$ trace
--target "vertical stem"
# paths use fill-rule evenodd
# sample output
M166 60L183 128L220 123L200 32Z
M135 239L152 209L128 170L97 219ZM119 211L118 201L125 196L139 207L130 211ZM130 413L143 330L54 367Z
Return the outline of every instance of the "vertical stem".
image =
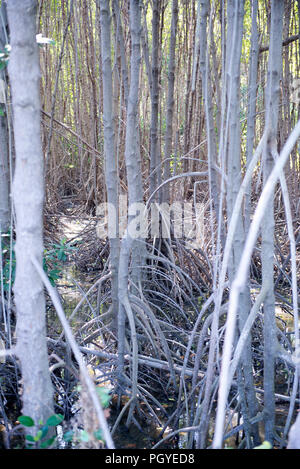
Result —
M275 301L274 290L274 197L272 196L269 200L262 226L262 251L261 255L262 263L262 282L270 285L269 289L264 302L264 407L265 439L272 444L274 436L275 418L274 375L276 344ZM282 40L283 14L284 2L281 0L274 0L271 4L271 23L267 89L266 104L266 127L268 134L267 142L263 154L263 184L266 185L274 164L272 153L272 146L276 146L279 106L280 82L282 67Z
M23 402L23 413L32 417L36 423L41 419L45 422L53 412L53 392L50 378L46 340L45 303L43 284L30 260L32 254L42 265L43 247L43 210L44 188L43 158L40 134L40 104L39 87L40 73L38 47L36 43L36 22L37 0L17 0L7 4L12 49L9 64L9 72L12 94L13 116L16 156L16 165L13 186L13 195L16 217L16 276L14 286L15 300L17 311L17 324L16 329L18 354L20 361L22 374Z
M160 13L159 8L160 4L160 0L153 0L152 15L152 59L151 82L151 117L150 140L150 195L153 193L157 185L157 173L155 170L157 166L159 149L158 144L158 122L159 100L159 63L158 59L159 43L159 23Z
M8 132L6 108L6 71L4 69L0 71L0 234L8 231L10 223L9 184L8 148ZM3 50L6 43L8 43L6 29L7 24L6 9L6 4L2 1L0 12L0 50Z
M171 157L172 149L173 123L174 99L175 70L175 60L176 38L177 34L178 12L178 0L173 0L172 7L171 35L170 38L169 61L168 70L168 91L167 104L166 125L166 129L164 153L164 158L165 160ZM164 165L164 180L171 178L171 173L170 169L171 161L167 160ZM169 203L170 201L170 191L168 183L164 190L164 200L162 201Z
M119 212L118 207L119 196L118 187L118 169L114 143L115 139L114 126L113 103L113 90L111 60L111 52L110 15L109 0L100 0L101 42L102 71L103 91L103 111L104 133L105 172L105 177L107 192L108 211L112 210L114 213L108 214L109 220L108 233L110 244L110 266L112 277L112 293L111 293L113 312L113 328L116 332L117 327L118 307L118 279L119 247L119 227L118 216ZM114 226L109 225L112 219Z

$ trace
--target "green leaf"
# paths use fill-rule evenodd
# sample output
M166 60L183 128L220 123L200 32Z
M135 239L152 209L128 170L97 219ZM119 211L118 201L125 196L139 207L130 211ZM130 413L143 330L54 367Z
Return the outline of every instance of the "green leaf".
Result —
M34 421L31 417L27 416L19 416L18 419L19 423L26 427L30 427L34 426Z
M1 59L0 64L0 71L4 69L7 65L7 62L3 60L3 62Z
M71 442L73 440L74 432L75 431L70 430L68 431L65 433L64 432L63 439L66 442Z
M42 430L39 430L34 438L35 443L36 442L40 440L42 436Z
M58 279L60 275L61 271L62 270L56 269L52 269L48 274L49 277L53 279Z
M256 449L264 449L262 450L272 449L272 446L270 442L266 441L265 441L260 445L253 448Z
M96 389L97 393L101 403L102 407L106 408L109 404L111 398L109 389L104 387L98 386Z
M48 429L49 429L47 425L43 426L41 429L42 433L41 437L42 439L47 435L48 431Z
M26 434L25 439L30 442L35 442L35 440L33 436L31 435L27 435Z
M40 446L41 449L49 448L54 442L56 438L56 436L53 436L53 437L41 443Z
M84 442L88 442L89 440L89 435L85 430L81 430L80 432L80 436L79 437L80 441Z
M51 426L56 426L60 424L63 421L64 417L62 414L53 414L53 415L49 417L46 423L46 425Z
M94 435L96 439L104 441L103 440L103 435L101 429L97 429L99 430L94 431Z
M59 260L64 261L68 258L67 257L64 251L65 248L63 248L65 247L61 248L58 252L57 256Z

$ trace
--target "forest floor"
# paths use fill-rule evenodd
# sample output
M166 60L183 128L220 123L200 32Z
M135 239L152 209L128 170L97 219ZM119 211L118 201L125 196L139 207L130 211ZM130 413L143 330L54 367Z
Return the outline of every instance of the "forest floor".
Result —
M85 322L90 320L90 314L85 311L79 310L76 316L72 315L76 307L101 274L101 266L97 261L99 250L103 252L103 245L96 235L96 218L88 214L69 203L62 213L56 216L56 222L60 229L54 231L55 236L51 241L58 243L63 241L66 245L71 244L77 248L63 264L57 284L57 289L61 298L66 316L72 318L71 323L74 335L83 327ZM149 414L149 417L127 428L125 424L126 418L122 419L114 435L114 442L117 448L151 448L154 444L162 430ZM112 427L120 414L115 401L113 398L110 407L109 423ZM161 448L184 447L184 434L175 440L171 440ZM54 309L50 306L51 327L57 331L61 331ZM91 374L97 374L97 363L86 356L86 363ZM79 410L76 401L71 409L74 414ZM163 437L172 431L168 426L164 431ZM174 405L166 402L162 405L166 408ZM84 345L92 348L96 341ZM129 400L125 398L123 405ZM157 395L158 400L163 396ZM90 302L95 306L95 301Z
M92 296L90 300L85 302L85 306L79 309L74 317L77 306L84 298L97 280L103 273L108 256L107 245L98 239L96 233L97 218L87 214L81 209L69 203L55 220L60 229L55 231L56 242L63 240L66 245L73 245L75 249L63 265L60 277L57 283L57 288L62 300L66 316L72 319L71 323L75 336L82 339L82 345L89 347L98 347L115 354L115 341L100 333L102 340L95 339L94 331L90 330L92 338L90 343L82 332L86 323L93 322L97 305L97 296ZM136 419L136 424L127 429L124 418L120 423L114 436L116 447L123 448L151 448L162 436L163 427L158 424L147 408L142 409L143 419ZM293 328L293 318L279 303L276 308L278 327L282 326L285 332ZM276 408L276 417L278 429L282 432L286 419L289 405L287 401L282 401L278 398ZM277 369L276 392L285 394L287 381L289 377L285 368L281 367ZM178 433L176 438L166 442L165 446L161 445L160 448L184 447L186 435ZM158 392L155 396L165 409L167 414L171 414L173 403ZM111 404L109 421L112 427L118 416L119 412L113 399ZM239 443L239 433L228 438L225 444L227 448L236 448ZM99 361L86 357L87 364L95 373L99 367ZM232 427L238 424L239 415L233 411L231 422ZM164 437L174 429L167 426L164 430ZM261 388L263 383L257 380L256 386ZM161 422L166 422L166 417L160 415ZM211 428L214 429L214 416L211 420ZM56 320L54 330L59 326ZM179 426L185 426L183 421ZM148 386L152 387L150 381ZM103 292L105 296L105 287Z
M112 396L107 414L110 428L114 427L121 410L128 403L130 394L122 396L121 409L117 405L114 376L116 349L116 338L112 335L107 322L103 319L109 312L109 282L104 281L100 291L97 286L100 277L105 277L108 267L108 244L98 238L96 232L97 218L87 213L83 207L69 201L47 220L46 225L46 237L45 248L49 258L54 260L53 271L57 271L58 277L55 282L66 316L69 320L77 343L82 349L86 364L95 381L96 386L106 386L111 392ZM187 434L179 430L188 424L183 413L176 427L168 424L168 418L177 409L177 394L172 390L165 391L167 372L149 367L139 366L139 380L158 402L151 408L141 399L134 423L127 427L125 416L119 423L113 436L116 448L151 448L175 430L179 431L174 438L167 439L164 443L159 445L160 449L185 448ZM61 431L69 430L80 415L80 394L77 390L80 379L77 363L65 353L62 327L49 297L47 295L47 312L48 336L50 351L50 366L55 368L59 359L67 364L67 368L57 368L52 376L55 389L56 412L67 415L66 426ZM289 401L293 380L293 374L283 361L278 361L276 368L275 390L276 394L276 423L278 434L282 434L289 410ZM281 340L292 339L293 327L293 317L287 305L288 299L278 296L276 310L277 325ZM255 382L259 404L263 406L263 370L261 366L261 326L259 322L254 329L254 340L253 352L256 357ZM10 407L8 414L11 421L15 421L20 411L20 402L16 392L17 386L13 367L8 367L1 379L8 383L7 387L14 388L11 399L6 405ZM225 440L225 448L237 448L243 438L242 431L236 431L240 424L240 416L233 406L228 411L229 426L227 434L233 433ZM214 422L214 408L211 415L208 439L208 447L213 436ZM101 351L108 356L104 359L92 353ZM183 359L176 351L175 358L180 365ZM188 379L184 385L189 389L190 384ZM190 310L187 306L185 314L190 315ZM175 317L176 329L180 324ZM202 360L207 360L207 350ZM169 313L168 305L163 313ZM253 286L254 299L257 293ZM190 319L195 320L194 311ZM183 332L189 331L183 326ZM187 344L182 342L183 348ZM76 441L72 446L76 448ZM295 411L292 422L296 416Z

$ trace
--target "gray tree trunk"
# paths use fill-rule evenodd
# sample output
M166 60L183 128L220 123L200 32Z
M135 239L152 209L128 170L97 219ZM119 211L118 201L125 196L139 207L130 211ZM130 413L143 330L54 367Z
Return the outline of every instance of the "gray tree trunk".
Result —
M244 2L239 2L239 7L238 12L233 1L228 1L228 43L227 78L228 82L229 128L227 162L227 173L228 177L227 192L227 214L229 221L232 215L234 206L241 184L241 157L240 153L241 143L240 137L241 133L240 124L240 63L242 43L244 8ZM239 391L241 398L241 408L243 416L247 447L252 447L252 438L253 436L256 444L259 442L258 427L252 428L249 422L250 418L255 416L257 412L257 405L255 395L252 373L252 365L251 342L250 337L246 342L241 361L241 366L238 370L238 377ZM234 280L240 261L245 241L244 221L240 212L232 248L232 259L229 271L230 283ZM240 295L238 322L239 330L242 330L251 309L250 289L249 284ZM236 47L232 49L230 45L233 40ZM232 36L231 31L237 31Z
M125 158L127 177L129 210L128 215L128 227L137 214L134 210L135 205L143 203L143 191L139 142L138 100L139 94L139 86L140 66L141 56L140 52L141 34L141 25L140 2L137 0L130 0L130 7L131 58L130 83L128 99L126 129L125 152ZM142 277L142 270L145 260L145 245L142 237L132 238L127 230L121 245L119 267L119 299L120 303L119 308L118 333L118 379L122 382L122 378L124 363L125 339L125 305L128 301L128 283L130 279L136 287L140 284ZM131 255L131 272L129 272L130 253Z
M119 249L119 240L118 203L119 199L118 192L118 169L114 143L115 139L114 128L113 101L112 71L111 64L111 52L110 15L109 0L100 0L101 42L102 71L103 89L103 112L104 134L105 172L105 176L107 192L107 201L110 207L114 212L114 216L109 216L108 219L109 226L108 226L110 246L110 262L112 290L111 294L113 311L113 329L117 331L118 303L118 279ZM114 222L114 226L110 226L110 221Z
M9 177L8 154L8 133L6 109L6 71L4 69L0 71L0 232L7 232L10 225L10 215L9 192ZM3 50L6 43L8 43L6 33L7 18L6 11L6 7L4 2L2 2L0 13L0 50Z
M126 57L126 53L124 41L122 22L120 13L119 0L113 0L112 8L114 12L115 22L116 35L118 43L120 50L121 62L122 76L124 92L124 96L126 108L127 108L128 103L129 85L128 70Z
M173 0L172 7L171 36L170 34L169 62L168 67L168 90L167 103L166 124L166 128L164 152L164 157L165 161L164 166L164 180L169 179L171 175L170 166L172 162L168 159L171 157L172 149L173 123L174 101L175 68L175 60L176 38L177 34L178 12L178 0ZM164 190L164 202L170 203L170 193L169 184L166 184Z
M249 91L247 129L247 140L246 149L247 167L253 155L255 128L256 103L258 56L258 43L257 20L257 13L258 7L257 0L252 1L252 24L251 47L249 85ZM252 359L251 340L250 335L246 342L241 361L241 367L240 386L245 386L245 400L243 408L244 420L255 417L258 411L258 406L254 386L252 370ZM250 274L246 289L243 293L241 305L239 313L239 331L241 332L246 322L251 308L250 291ZM245 242L245 238L250 225L250 206L251 198L250 196L251 186L250 183L245 195L245 207L243 221L243 247ZM259 433L258 424L250 425L247 421L248 436L250 432L252 439L250 446L259 444Z
M159 42L159 20L160 14L159 10L160 0L154 0L152 8L152 59L151 82L151 116L150 139L150 195L153 193L157 186L158 182L158 175L156 169L159 159L158 136L158 122L159 100L159 62L158 58Z
M226 126L221 128L225 134L224 138L223 155L227 157L227 219L231 219L234 201L237 195L241 180L240 153L239 93L240 85L240 63L244 10L244 1L236 2L229 0L227 8L228 15L227 46L228 55L226 59L226 80L227 92L228 109L223 99L222 116L227 109ZM212 153L216 147L214 133L211 105L211 101L206 54L207 45L206 36L206 26L208 11L208 1L201 2L201 19L199 31L200 37L200 69L202 74L203 92L205 102L208 143L208 152L211 164ZM203 407L197 444L199 448L204 448L206 444L206 437L208 426L208 411L211 394L211 390L214 373L216 340L217 336L218 318L215 314L212 327L207 377ZM232 250L229 277L231 282L240 257L244 236L241 217L240 217ZM249 305L245 304L248 297L247 292L243 302L249 312ZM234 40L235 47L231 48ZM212 178L209 183L212 184Z
M250 54L249 87L248 85L249 92L248 104L247 123L246 155L247 168L253 155L255 135L256 104L257 88L258 59L259 53L259 42L257 23L258 4L257 0L253 0L252 5L251 51ZM245 198L245 231L248 232L250 221L251 196L250 198L251 187L249 183L246 193Z
M44 422L53 412L53 392L49 372L48 358L46 342L45 303L43 284L30 259L32 255L42 265L43 245L43 203L44 193L43 170L43 158L40 134L40 104L39 87L40 73L38 47L36 43L36 20L37 0L15 0L7 2L7 7L12 49L8 68L12 94L13 117L16 157L16 165L13 186L13 198L16 216L16 275L14 287L15 300L17 311L17 352L20 362L22 374L22 388L23 414L28 415L37 422L41 418Z
M207 139L208 161L209 178L210 188L210 199L213 200L216 218L221 224L220 229L222 243L224 246L224 235L223 218L219 219L220 207L220 188L218 182L218 175L215 168L217 161L217 150L215 129L215 125L213 115L213 105L211 87L211 83L209 63L209 55L207 49L208 45L207 40L207 22L209 11L209 0L199 0L198 14L200 12L199 37L199 45L200 49L199 64L202 80L202 91L205 110L206 126Z
M276 346L275 300L274 293L274 201L271 196L265 212L264 221L262 225L262 249L261 253L262 265L262 283L269 285L268 291L264 303L264 405L265 427L265 439L272 444L274 436L275 416L274 373ZM279 108L280 86L280 82L282 66L282 38L284 2L281 0L275 0L271 2L271 23L269 56L267 89L266 102L266 129L268 133L267 143L263 155L263 181L265 185L273 168L274 162L272 154L272 145L276 146Z
M141 40L141 21L140 2L136 0L130 0L130 22L131 44L132 49L131 54L130 88L129 90L127 114L125 149L125 157L128 187L128 197L129 207L133 208L135 204L143 203L143 189L141 163L139 144L139 113L138 109L140 66L141 58L140 46ZM138 284L141 277L141 268L143 264L144 254L145 247L142 238L138 237L133 240L132 249L132 274L131 276L133 283ZM128 215L128 225L132 220L136 214L134 213Z

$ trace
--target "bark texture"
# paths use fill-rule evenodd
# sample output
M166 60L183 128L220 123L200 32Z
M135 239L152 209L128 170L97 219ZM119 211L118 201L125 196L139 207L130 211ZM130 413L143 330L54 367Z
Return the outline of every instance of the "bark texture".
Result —
M17 350L22 372L22 388L23 414L28 415L38 422L41 418L44 422L53 412L52 387L50 378L46 342L45 311L45 300L42 282L30 259L33 255L41 265L42 261L43 249L43 202L44 194L43 171L43 159L40 134L40 106L39 85L40 75L38 47L36 43L36 16L37 2L33 0L16 0L7 2L8 17L11 37L11 53L9 65L9 76L11 85L16 156L16 165L13 186L13 198L16 217L16 275L14 287L15 300L17 311Z
M276 345L277 341L276 334L275 311L274 278L274 197L272 196L269 200L262 226L262 251L261 255L262 263L262 278L263 284L270 285L264 303L264 405L265 427L265 439L273 444L275 422L274 369L275 365ZM271 19L270 46L268 70L268 77L266 97L266 119L267 141L263 155L263 181L265 186L274 165L272 153L272 146L277 147L277 135L280 89L280 83L282 64L282 44L283 12L284 2L280 0L274 0L271 4Z
M113 90L112 79L111 56L110 19L109 0L100 0L101 42L102 71L103 89L103 112L104 134L105 170L105 175L107 195L107 201L115 216L108 216L110 245L110 266L112 277L112 301L114 322L113 329L117 330L118 302L118 266L119 260L118 199L118 170L114 144L115 140L113 106ZM112 220L114 226L110 226L110 220Z
M150 195L153 193L157 186L158 179L158 175L155 168L157 167L159 158L158 135L158 123L159 101L159 58L158 54L159 50L159 20L160 16L159 12L160 0L153 0L152 23L152 59L151 82L151 117L150 140Z
M0 232L7 232L9 228L10 222L9 197L9 178L8 155L8 133L6 109L6 71L4 69L0 71ZM5 3L2 2L0 13L0 50L3 50L5 45L7 42L6 27L7 19Z
M172 152L173 123L174 103L175 68L175 56L176 42L178 18L178 0L173 0L172 7L171 36L170 34L169 62L168 67L168 92L167 101L166 124L166 130L164 152L164 159L166 160L164 166L164 180L171 178L171 163L170 159ZM170 203L170 191L169 186L167 183L164 190L164 202Z

